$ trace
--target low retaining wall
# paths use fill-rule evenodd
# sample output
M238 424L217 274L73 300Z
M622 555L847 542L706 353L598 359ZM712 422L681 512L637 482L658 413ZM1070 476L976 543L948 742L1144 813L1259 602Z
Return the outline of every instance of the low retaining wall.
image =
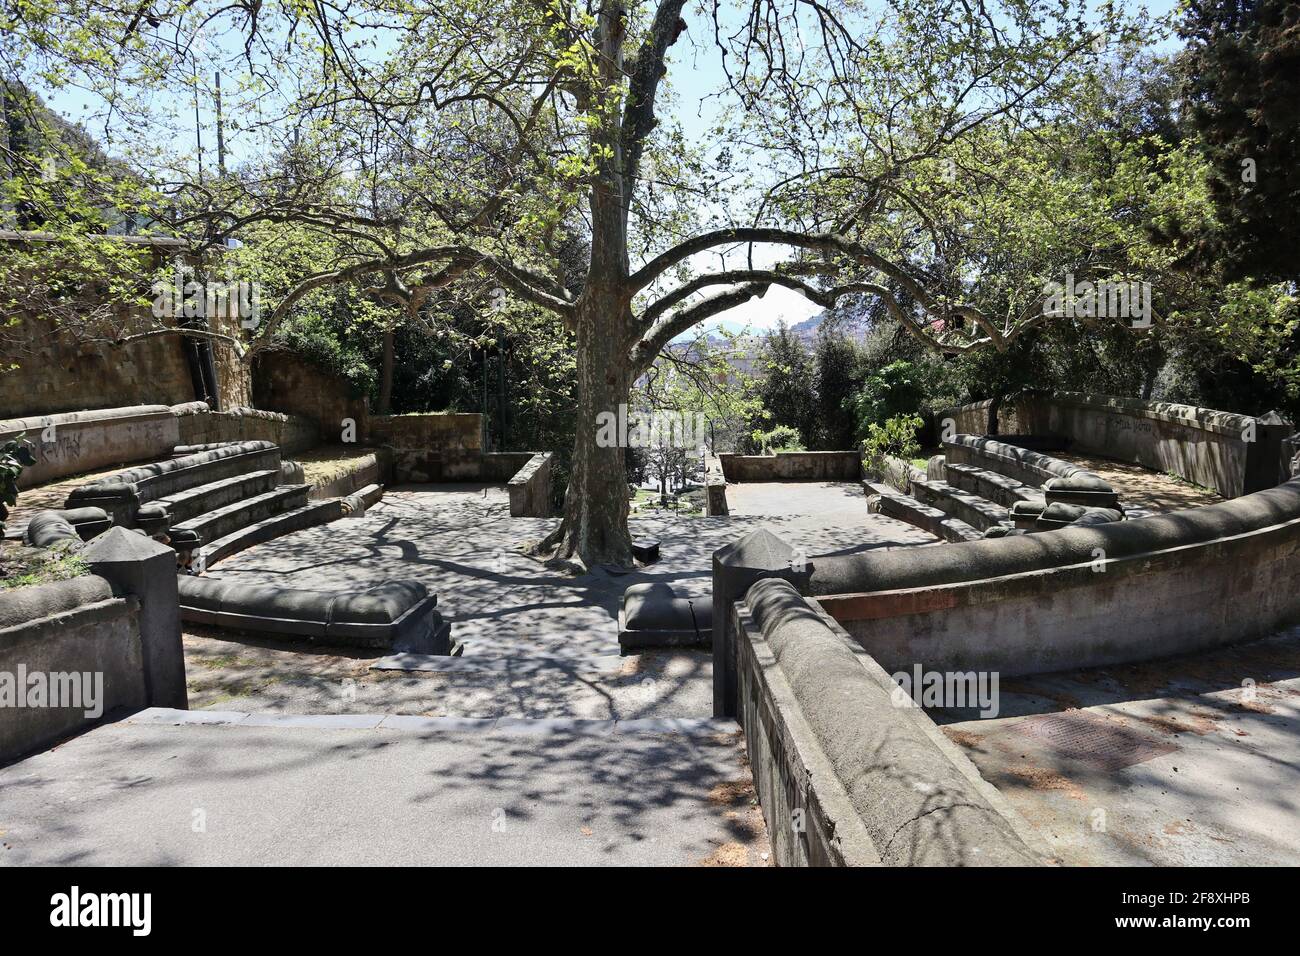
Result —
M0 764L41 749L110 717L148 706L140 634L140 602L133 596L115 597L108 581L94 575L0 593ZM38 683L44 695L42 706L29 706ZM80 701L54 695L70 693L75 686L80 692ZM70 702L74 706L51 706Z
M1255 417L1184 405L1069 392L1026 392L1006 400L999 410L998 432L1065 436L1074 451L1125 461L1178 476L1231 498L1273 486L1289 476L1282 444L1295 427L1274 414ZM942 410L934 416L941 433L988 434L990 401ZM945 433L945 419L952 422Z
M474 413L430 413L424 414L385 416L370 416L366 437L370 443L391 446L394 457L395 480L402 483L445 482L479 480L483 478L481 415Z
M113 465L166 458L179 440L177 418L166 405L143 405L56 414L0 421L0 443L25 432L38 464L24 470L19 479L19 488L26 488Z
M740 715L750 762L776 862L784 866L831 865L1034 865L1043 862L1042 850L1027 826L917 706L897 696L897 685L848 636L785 581L767 579L752 586L733 617L734 637L739 650Z
M855 451L800 451L796 452L779 452L774 455L758 456L723 454L718 456L727 482L766 482L811 480L834 481L857 481L861 479L861 454Z
M300 416L248 408L237 408L222 412L213 412L203 403L190 403L171 407L177 417L180 445L195 445L242 442L255 440L268 441L279 446L285 456L314 447L319 443L318 427L315 422Z
M921 665L936 669L997 671L1008 676L1149 660L1258 638L1300 621L1300 596L1293 584L1300 571L1300 480L1227 502L1168 515L977 542L812 559L805 589L889 671Z
M551 513L551 473L552 453L534 454L525 465L509 479L508 488L511 517L549 517Z

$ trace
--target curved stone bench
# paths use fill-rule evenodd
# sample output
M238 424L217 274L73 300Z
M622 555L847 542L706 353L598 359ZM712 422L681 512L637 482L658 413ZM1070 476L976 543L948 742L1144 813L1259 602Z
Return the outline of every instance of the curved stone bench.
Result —
M194 454L124 470L74 489L67 498L67 508L91 506L102 508L113 516L115 523L131 526L140 505L204 484L258 470L280 470L280 452L276 445L262 440L238 443Z
M974 435L959 434L943 441L946 461L952 465L967 465L990 470L1027 486L1041 488L1048 504L1059 502L1106 508L1119 508L1118 496L1108 482L1092 472L1073 464L1033 450Z
M426 654L450 654L450 626L435 609L437 597L416 581L394 581L361 591L315 591L246 584L219 579L180 575L178 581L182 619L193 623L303 637L328 642L398 650Z
M990 669L1013 675L1152 659L1265 636L1300 619L1300 479L1270 489L1210 506L1145 518L928 548L891 550L813 559L805 588L887 668L922 663L927 666Z

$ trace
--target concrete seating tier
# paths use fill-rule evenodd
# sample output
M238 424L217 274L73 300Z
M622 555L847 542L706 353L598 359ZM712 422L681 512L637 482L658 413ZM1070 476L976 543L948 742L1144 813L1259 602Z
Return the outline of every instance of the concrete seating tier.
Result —
M1050 479L1082 476L1101 480L1098 476L1080 467L1042 453L988 438L964 434L959 434L942 442L947 463L965 464L987 469L1033 487L1040 487Z
M240 529L283 513L306 506L310 485L283 485L270 491L238 500L171 526L177 530L195 532L204 544L211 543Z
M90 506L101 507L113 514L118 523L129 523L140 504L165 498L170 495L216 481L257 470L280 469L280 453L277 446L264 440L234 444L194 454L124 470L75 489L68 495L67 508Z
M213 540L205 542L196 553L198 566L205 568L230 555L289 533L327 523L342 518L344 513L342 499L332 498L318 501L311 501L298 507L254 521Z
M183 522L232 503L269 492L276 488L280 475L279 470L263 469L225 478L175 493L157 502L165 507L175 523Z
M926 479L913 478L911 482L912 497L921 503L937 509L950 517L958 519L980 531L1011 522L1008 509L976 494L964 491L945 482Z
M960 489L987 499L1008 509L1022 501L1044 501L1044 493L1037 488L991 470L973 465L945 461L944 466L948 483Z
M960 519L951 517L943 511L925 504L887 485L869 482L866 487L869 493L867 505L870 513L881 514L913 525L949 542L976 540L982 536L978 530Z
M451 652L450 626L435 609L438 599L419 582L406 580L390 582L363 591L347 592L302 590L182 575L177 579L182 619L189 622L303 637L334 643L383 648L422 654L447 654Z

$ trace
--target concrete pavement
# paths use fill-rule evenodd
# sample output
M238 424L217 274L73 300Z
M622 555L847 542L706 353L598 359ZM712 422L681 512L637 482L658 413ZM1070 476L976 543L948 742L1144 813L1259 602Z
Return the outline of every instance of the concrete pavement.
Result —
M0 771L0 865L40 864L137 865L765 865L765 835L735 724L710 722L432 721L371 715L277 718L255 715L153 710L99 729Z

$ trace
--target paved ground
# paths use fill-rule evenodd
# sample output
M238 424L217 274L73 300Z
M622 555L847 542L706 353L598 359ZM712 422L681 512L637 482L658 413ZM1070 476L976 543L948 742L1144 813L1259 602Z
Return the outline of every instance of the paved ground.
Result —
M633 537L653 537L661 540L661 561L635 573L617 574L600 568L578 578L550 568L520 552L526 543L540 539L555 523L548 519L510 518L505 490L500 486L396 486L362 518L340 521L288 535L228 558L209 572L216 578L272 581L292 587L351 588L409 576L426 582L439 594L441 611L452 616L454 636L466 644L467 654L540 652L584 657L617 652L616 606L627 585L642 581L662 581L708 593L712 551L764 525L811 554L842 553L935 541L930 535L904 523L866 513L865 495L853 499L862 521L827 522L822 514L741 515L730 518L658 516L633 519Z
M961 713L932 713L981 771L1042 834L1066 865L1297 865L1300 861L1300 664L1300 628L1269 639L1212 653L1138 665L1039 676L1002 682L1000 717L983 721Z
M0 865L167 865L765 865L765 835L736 725L689 728L671 734L625 725L558 726L535 722L471 726L403 719L351 721L363 727L321 726L321 719L261 726L256 715L234 725L170 725L182 712L145 712L126 722L104 726L50 751L0 771Z
M1223 501L1222 497L1212 491L1171 476L1150 471L1136 465L1100 458L1074 454L1061 454L1060 457L1091 471L1108 481L1119 494L1121 502L1126 508L1140 508L1155 512L1167 512L1196 507Z

